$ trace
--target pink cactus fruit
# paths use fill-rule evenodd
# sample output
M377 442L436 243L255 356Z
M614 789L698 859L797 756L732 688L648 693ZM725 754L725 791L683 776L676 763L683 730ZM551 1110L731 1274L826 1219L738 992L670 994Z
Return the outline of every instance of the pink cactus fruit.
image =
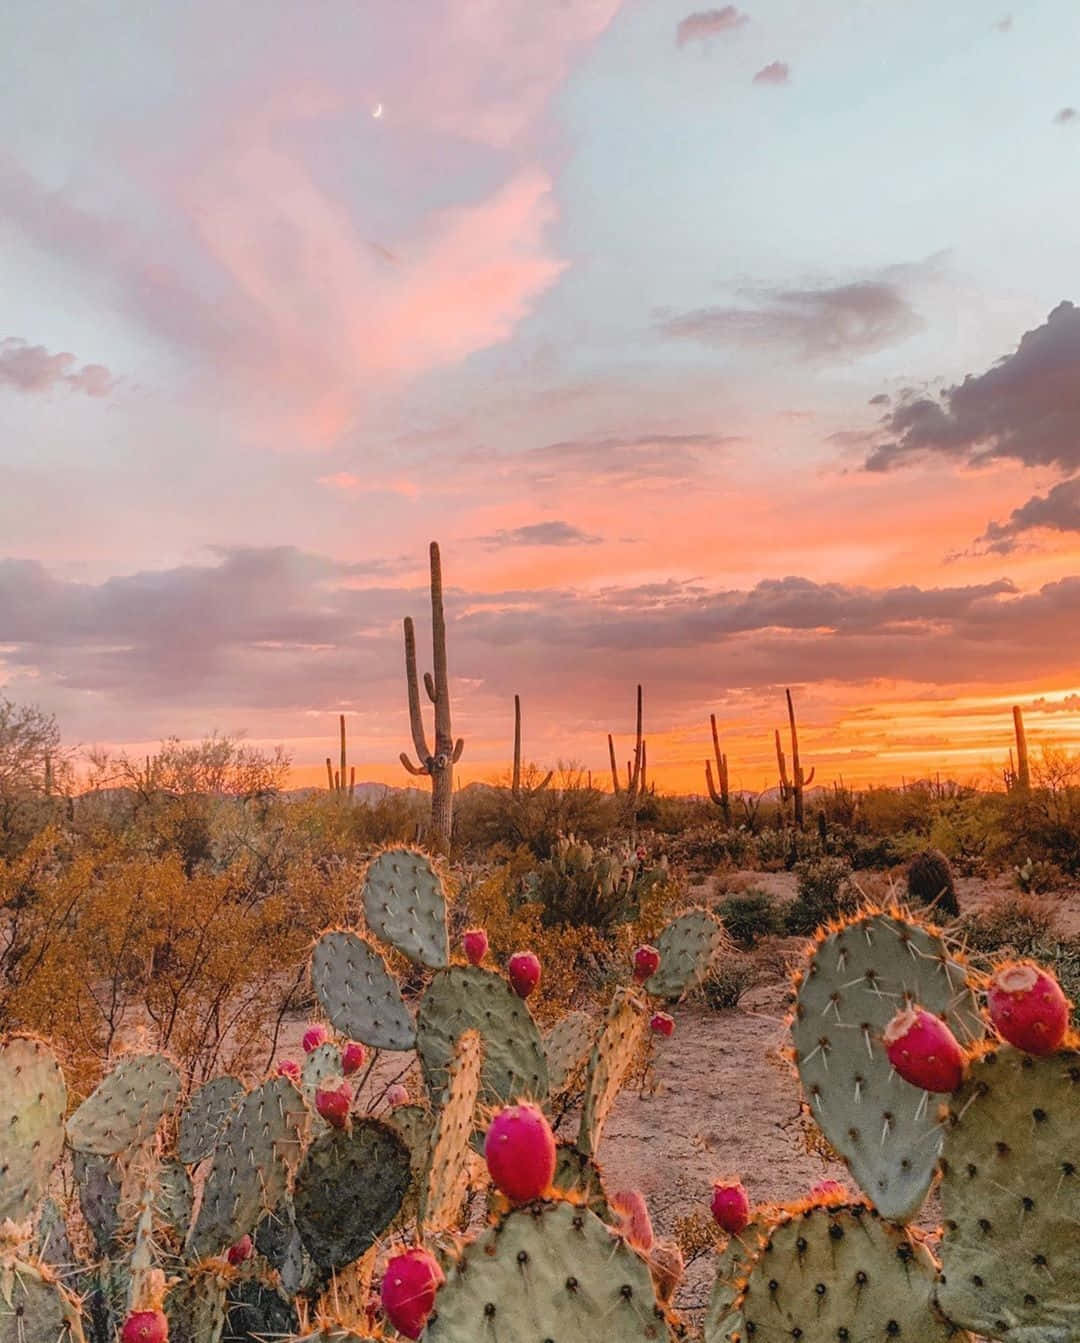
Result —
M229 1264L234 1267L238 1267L252 1256L253 1250L253 1243L250 1234L245 1234L242 1238L229 1247L226 1258Z
M634 952L633 961L635 982L643 983L653 975L660 966L660 953L655 947L646 944L638 947Z
M714 1182L710 1206L713 1217L719 1227L729 1235L738 1235L744 1230L750 1219L750 1205L747 1192L739 1180L722 1179Z
M388 1088L386 1094L386 1100L389 1107L394 1108L408 1103L410 1098L407 1088L402 1083L395 1083Z
M515 1202L524 1203L542 1197L550 1188L556 1166L556 1148L553 1133L546 1117L535 1105L523 1103L503 1108L492 1120L486 1136L484 1154L492 1181L502 1193Z
M121 1331L121 1343L167 1343L169 1334L167 1318L161 1310L134 1311L127 1316Z
M532 951L524 951L513 954L508 962L508 973L511 985L519 997L525 999L536 989L541 977L541 963Z
M669 1014L662 1012L655 1012L650 1019L650 1027L653 1033L669 1038L673 1035L675 1028L675 1021Z
M1000 1036L1018 1049L1033 1055L1046 1055L1054 1052L1061 1047L1068 1032L1070 1005L1056 978L1048 970L1026 962L1003 965L996 970L987 993L987 1002L992 1023Z
M810 1199L818 1201L837 1201L850 1199L851 1195L842 1183L833 1179L823 1179L812 1186L810 1193Z
M322 1023L310 1023L304 1033L302 1039L302 1045L305 1053L311 1053L329 1040L330 1036L329 1029Z
M633 1247L643 1252L647 1252L653 1247L654 1235L649 1212L644 1196L636 1189L617 1191L608 1200L610 1206L617 1218L617 1228Z
M466 957L470 965L479 966L488 952L488 937L485 930L481 928L474 928L466 931L463 936L463 945Z
M961 1047L943 1020L920 1007L914 1006L901 1009L888 1024L883 1036L889 1061L899 1076L911 1084L931 1092L947 1093L956 1090L962 1082L966 1068L966 1058Z
M318 1114L334 1128L343 1129L346 1125L353 1096L352 1087L341 1078L327 1078L322 1087L315 1089L315 1104Z
M352 1075L362 1067L366 1058L366 1049L362 1043L350 1040L344 1046L341 1051L342 1072L347 1076Z
M386 1315L395 1329L407 1339L418 1340L433 1308L438 1287L444 1282L444 1274L436 1259L426 1250L416 1247L393 1258L387 1263L381 1287L381 1304Z
M299 1085L302 1079L302 1071L300 1066L295 1060L289 1059L284 1059L279 1061L277 1068L277 1075L288 1078Z

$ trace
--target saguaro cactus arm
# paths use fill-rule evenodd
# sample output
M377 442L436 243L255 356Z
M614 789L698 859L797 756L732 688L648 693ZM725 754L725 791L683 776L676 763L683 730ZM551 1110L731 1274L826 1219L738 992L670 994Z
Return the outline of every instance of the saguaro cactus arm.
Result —
M410 727L414 745L421 767L417 769L405 763L411 774L431 774L432 753L427 743L420 702L416 657L415 632L412 617L405 617L403 623ZM406 763L406 757L403 752L401 759ZM431 678L425 676L425 684Z
M608 733L608 739L609 753L613 787L613 791L617 796L621 791L621 786L619 780L614 744L612 734Z
M722 807L726 820L730 812L730 799L728 765L727 755L721 751L715 713L710 715L710 721L716 769L716 777L714 781L711 761L706 760L705 764L706 778L709 795L714 804Z

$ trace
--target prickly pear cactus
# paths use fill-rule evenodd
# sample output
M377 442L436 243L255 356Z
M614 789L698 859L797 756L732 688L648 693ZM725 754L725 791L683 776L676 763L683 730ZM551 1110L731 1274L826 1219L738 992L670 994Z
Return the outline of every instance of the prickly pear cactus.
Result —
M107 1259L113 1251L119 1227L118 1208L122 1184L122 1169L114 1157L101 1157L75 1151L73 1155L73 1167L81 1211L91 1233L100 1256Z
M302 1139L309 1116L300 1093L287 1078L272 1078L247 1095L232 1113L215 1151L203 1193L201 1208L190 1239L191 1252L198 1258L218 1254L253 1229L261 1212L275 1206L287 1190L290 1175L299 1160Z
M311 1262L305 1251L294 1221L291 1197L286 1194L274 1209L264 1214L257 1224L253 1236L255 1249L278 1274L282 1290L290 1298L309 1284L314 1270Z
M499 974L476 967L454 966L435 975L420 1005L417 1024L417 1045L425 1082L435 1104L439 1103L447 1084L447 1071L459 1037L468 1029L479 1031L484 1053L480 1100L492 1104L507 1103L526 1097L541 1101L548 1092L547 1066L540 1034L526 1005Z
M188 1165L194 1165L211 1155L223 1131L229 1116L244 1094L244 1088L238 1080L229 1076L221 1076L210 1080L194 1092L181 1116L178 1135L177 1152L181 1161Z
M442 880L424 853L406 848L389 848L378 855L368 867L363 888L363 906L368 927L380 937L415 962L437 969L449 964L449 947L446 923L446 903Z
M76 1302L58 1282L48 1268L8 1259L0 1265L0 1343L84 1343L82 1324Z
M354 1121L350 1130L328 1132L311 1144L297 1174L293 1199L296 1226L307 1253L321 1268L337 1270L357 1259L380 1237L398 1213L410 1181L410 1154L404 1141L393 1127L371 1118Z
M566 1143L558 1143L556 1150L556 1169L552 1182L553 1188L573 1201L581 1201L605 1223L611 1225L614 1218L607 1201L601 1170L597 1163L574 1146Z
M72 1276L78 1269L79 1265L70 1241L63 1209L53 1198L46 1198L40 1206L35 1239L37 1256L54 1271L59 1279L63 1280Z
M54 1165L59 1161L64 1146L64 1117L67 1101L66 1085L55 1056L43 1042L31 1037L13 1036L0 1047L0 1132L3 1136L3 1159L0 1165L0 1222L9 1218L18 1224L27 1221L41 1198Z
M695 909L680 915L663 929L656 944L661 960L658 968L644 985L650 995L668 1000L680 999L705 979L716 957L728 942L722 923L706 909Z
M180 1077L173 1063L161 1054L124 1056L68 1120L67 1129L68 1141L74 1149L100 1156L117 1155L137 1146L152 1135L161 1119L174 1106L180 1091Z
M436 1296L435 1310L423 1336L426 1343L539 1343L549 1339L564 1343L651 1343L671 1338L663 1310L658 1305L648 1265L588 1209L561 1201L513 1211L467 1248Z
M154 1194L154 1212L157 1219L172 1229L182 1242L190 1229L194 1199L192 1181L184 1164L176 1160L168 1159L161 1162L156 1175Z
M1066 1050L1038 1058L1004 1047L987 1053L973 1065L963 1088L950 1098L943 1154L941 1193L945 1226L937 1300L950 1319L982 1335L1015 1343L1071 1343L1080 1338L1080 1050Z
M617 991L611 1002L605 1022L591 1052L578 1140L578 1146L584 1154L595 1156L604 1125L647 1030L647 1009L645 1003L630 990L622 989Z
M886 912L864 914L818 940L798 985L792 1028L795 1059L810 1113L882 1215L906 1223L921 1207L933 1177L942 1140L937 1101L900 1078L890 1067L881 1036L892 1016L907 1003L914 1002L943 1017L963 1046L981 1037L983 1026L964 964L952 956L936 931Z
M281 1339L294 1335L298 1328L298 1320L295 1306L279 1292L256 1281L243 1281L232 1284L228 1293L225 1324L221 1343L251 1343L252 1339Z
M314 1109L316 1091L322 1088L328 1078L342 1078L341 1052L336 1045L328 1042L321 1045L307 1054L302 1069L302 1090L309 1105Z
M316 944L311 957L311 977L314 990L333 1027L340 1035L360 1041L374 1048L402 1051L415 1046L415 1027L401 996L397 983L390 974L380 954L367 942L349 931L335 930L324 933Z
M894 1339L916 1343L960 1343L952 1327L937 1311L932 1300L936 1264L926 1247L902 1226L883 1220L872 1207L856 1204L813 1207L804 1212L784 1213L752 1260L734 1307L743 1315L744 1325L730 1336L742 1343L834 1343L838 1339L858 1343ZM723 1334L707 1336L708 1343L719 1343Z
M585 1011L573 1011L561 1019L544 1035L543 1043L548 1069L550 1094L554 1095L568 1086L590 1052L593 1027L591 1018Z
M435 1117L431 1111L419 1104L405 1104L393 1108L386 1116L386 1120L404 1140L410 1151L413 1174L417 1181L421 1180L427 1167L435 1122Z
M208 1268L184 1276L169 1292L165 1302L165 1311L169 1321L169 1338L175 1343L219 1343L224 1329L226 1316L226 1284L224 1278L212 1269Z
M483 1060L482 1045L478 1032L468 1031L460 1039L449 1069L449 1080L444 1101L438 1112L424 1184L420 1210L420 1219L427 1232L447 1229L456 1225L466 1190L471 1155L470 1140L472 1135Z
M755 1220L751 1221L739 1236L731 1236L716 1258L716 1272L704 1326L704 1343L727 1343L733 1333L742 1337L745 1323L742 1312L735 1304L741 1293L742 1280L747 1276L754 1258L767 1236L768 1228L763 1221Z

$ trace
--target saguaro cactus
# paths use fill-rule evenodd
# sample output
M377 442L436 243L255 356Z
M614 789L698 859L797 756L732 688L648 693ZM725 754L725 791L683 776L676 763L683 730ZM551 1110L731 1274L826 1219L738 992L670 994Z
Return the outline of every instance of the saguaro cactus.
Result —
M520 695L514 694L514 748L512 782L512 796L516 799L522 795L521 772L521 743L522 739ZM533 787L523 790L528 794L541 792L548 786L553 776L553 771L549 771L541 782Z
M1030 788L1030 774L1027 741L1021 705L1014 705L1012 711L1013 715L1017 754L1015 783L1017 788L1027 792Z
M625 789L628 802L632 805L645 791L645 767L646 763L645 746L643 739L643 698L642 687L639 683L637 687L636 732L634 756L632 764L628 764ZM624 791L619 779L613 735L608 734L608 741L614 794L619 795Z
M721 752L715 714L710 714L710 721L716 767L716 778L714 782L711 762L706 760L705 767L708 792L713 803L721 807L725 825L730 824L730 800L728 762L727 754Z
M804 790L812 783L815 773L815 767L811 768L809 775L804 775L800 761L796 722L791 690L785 689L790 727L792 758L792 772L789 780L786 767L786 760L781 743L779 729L775 733L775 740L780 780L781 802L786 803L789 799L793 801L793 814L795 825L801 829L804 823Z
M421 710L416 660L415 635L412 619L406 616L403 623L410 723L413 740L420 764L415 766L404 751L399 755L403 765L411 775L429 775L432 781L431 846L442 853L449 850L452 824L453 766L461 756L464 743L460 737L455 741L452 734L446 650L446 632L442 591L441 559L437 541L430 544L430 586L431 590L434 675L425 672L423 685L434 707L435 727L434 752L428 748Z
M338 771L333 770L330 756L326 757L326 764L329 790L343 796L346 792L352 798L355 788L355 766L351 767L347 786L346 782L347 761L346 740L346 725L345 714L340 714L339 719L340 743L340 767Z

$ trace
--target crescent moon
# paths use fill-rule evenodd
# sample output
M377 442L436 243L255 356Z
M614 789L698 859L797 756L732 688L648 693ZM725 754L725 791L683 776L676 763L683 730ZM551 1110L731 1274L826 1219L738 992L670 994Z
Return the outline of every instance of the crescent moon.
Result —
M374 119L381 119L383 115L383 105L380 101L373 110L372 115Z

